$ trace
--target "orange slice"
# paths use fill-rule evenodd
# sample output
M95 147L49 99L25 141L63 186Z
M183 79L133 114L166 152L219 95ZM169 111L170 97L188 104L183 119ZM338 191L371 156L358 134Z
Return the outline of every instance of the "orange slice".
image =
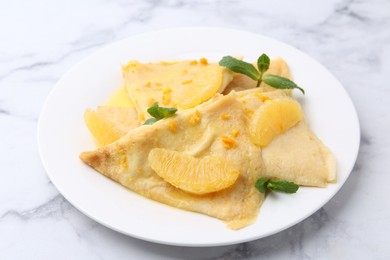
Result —
M303 113L300 104L295 100L291 98L280 99L268 100L261 106L256 111L253 115L250 126L250 133L252 141L257 145L264 147L268 145L274 138L283 133L289 129L294 126L303 119Z
M159 148L153 148L149 154L148 160L152 169L162 178L169 183L178 188L185 191L196 194L204 194L219 191L229 187L233 185L239 176L239 172L225 159L219 156L207 156L200 159L175 151Z
M139 126L140 124L137 113L134 108L121 107L99 106L96 111L89 109L86 110L84 114L84 119L87 127L93 136L98 147L103 147L114 142L120 138L125 135L131 130Z

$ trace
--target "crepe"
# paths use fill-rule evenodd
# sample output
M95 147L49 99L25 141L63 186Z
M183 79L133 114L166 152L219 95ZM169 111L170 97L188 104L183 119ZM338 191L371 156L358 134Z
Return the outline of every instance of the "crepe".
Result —
M217 93L222 93L226 86L232 79L232 74L229 70L214 63L209 63L205 58L198 60L190 61L164 62L152 63L141 63L137 61L130 61L127 65L122 68L123 72L124 83L130 98L134 104L141 119L144 120L151 117L146 110L156 102L161 106L178 108L180 110L194 107L210 99Z
M335 159L328 149L316 136L312 131L305 120L303 120L295 126L273 140L269 145L264 148L262 152L265 168L264 177L276 178L290 181L303 186L326 187L328 183L336 181L336 168Z
M263 176L273 179L280 179L289 181L304 186L326 187L327 183L336 181L336 164L335 159L329 150L311 130L305 119L296 125L277 137L261 151L265 169ZM236 93L245 107L244 108L250 118L254 111L260 107L265 101L275 99L292 98L283 91L277 90L263 93L261 89L252 89Z
M241 103L236 95L233 93L226 96L217 96L212 100L192 109L181 111L174 116L157 122L152 125L141 126L131 131L121 139L104 148L80 154L81 160L103 174L129 189L154 200L179 208L200 213L223 220L231 229L240 229L254 222L259 211L264 195L258 192L255 187L255 183L263 171L261 148L253 144L250 140L248 132L248 118ZM218 192L202 195L196 195L180 190L160 178L151 168L148 162L148 155L152 148L164 148L188 154L198 158L218 154L234 165L240 174L237 180L231 187ZM224 142L223 135L233 141L235 145L230 147Z

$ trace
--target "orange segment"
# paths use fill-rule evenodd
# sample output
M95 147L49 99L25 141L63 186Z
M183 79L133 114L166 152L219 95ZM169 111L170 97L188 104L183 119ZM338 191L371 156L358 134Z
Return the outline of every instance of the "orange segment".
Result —
M200 159L175 151L159 148L153 148L149 154L148 159L151 168L162 178L169 183L178 188L185 191L196 194L204 194L219 191L229 187L234 184L240 174L227 160L222 157L216 156L207 156Z
M102 147L106 146L111 143L112 143L120 138L119 133L115 132L111 125L106 121L101 118L98 113L90 109L87 109L84 114L84 119L89 130L95 139L97 147Z
M250 132L252 141L257 145L263 147L269 144L274 138L283 133L289 129L294 126L303 119L303 113L300 104L296 100L289 98L283 99L276 99L267 101L259 108L256 111L253 115L252 120L250 126Z
M141 123L136 112L134 108L120 107L103 106L99 106L96 111L89 109L86 110L84 114L84 118L87 126L94 138L98 147L103 147L117 140L126 134L131 130L139 126Z

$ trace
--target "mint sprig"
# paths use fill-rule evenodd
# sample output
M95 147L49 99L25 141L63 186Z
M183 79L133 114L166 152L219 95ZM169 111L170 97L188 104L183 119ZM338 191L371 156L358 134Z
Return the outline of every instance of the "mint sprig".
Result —
M294 89L294 88L298 89L304 94L305 94L305 90L300 87L292 81L286 78L276 75L271 74L267 74L263 76L262 81L263 81L267 84L275 88L282 89Z
M260 74L258 70L251 64L241 60L239 60L233 57L229 56L226 56L222 58L222 59L219 63L219 65L226 67L231 70L238 73L244 74L248 76L254 80L258 80L261 75Z
M263 81L272 87L279 89L299 89L304 95L305 91L292 81L286 78L272 74L268 74L264 75L269 68L270 62L270 58L266 54L262 54L257 61L257 65L258 69L255 68L255 66L249 63L235 58L231 56L225 56L220 60L219 65L227 68L234 72L244 74L257 81L257 88L261 83Z
M145 121L144 124L145 125L150 125L164 118L169 117L176 113L177 112L177 108L160 107L156 101L152 106L147 109L147 112L154 118L151 118Z
M299 188L299 186L293 182L289 182L285 180L272 180L268 178L262 177L257 180L255 186L259 191L259 192L264 193L268 190L273 191L279 191L287 193L296 193L296 192Z

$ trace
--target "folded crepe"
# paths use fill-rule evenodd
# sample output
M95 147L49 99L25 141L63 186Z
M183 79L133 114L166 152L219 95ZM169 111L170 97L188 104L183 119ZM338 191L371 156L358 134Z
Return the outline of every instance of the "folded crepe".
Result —
M149 198L175 207L208 215L225 221L230 228L237 229L244 227L254 222L259 211L264 195L258 192L255 187L255 183L263 171L261 148L253 144L250 140L248 130L248 118L241 103L234 93L226 96L220 96L195 108L181 111L172 117L161 120L151 125L140 126L109 146L80 154L80 159L99 172L129 189ZM148 161L148 155L153 148L164 148L183 153L200 159L212 155L218 155L224 158L240 172L239 177L233 185L221 191L202 195L197 195L178 189L162 179L152 170Z
M199 62L195 60L191 61L164 62L152 63L141 63L137 61L130 61L127 65L122 68L124 81L124 84L130 97L136 108L140 118L144 120L150 118L147 109L156 101L160 106L171 107L175 107L180 110L194 107L210 99L217 93L222 93L226 86L232 79L232 74L229 70L214 63L208 63L206 59L201 59Z
M293 127L277 137L269 144L262 149L262 156L265 168L263 174L264 177L286 180L304 186L326 187L327 183L336 181L336 164L335 159L329 150L311 130L306 120L304 119ZM260 89L252 89L243 91L237 93L250 119L255 110L259 108L265 101L276 99L291 98L286 92L279 90L264 92Z
M306 121L302 120L301 122L273 140L270 144L263 148L262 155L265 167L264 177L283 179L303 186L326 187L328 183L336 181L336 164L333 156L328 149L316 136L311 130Z

